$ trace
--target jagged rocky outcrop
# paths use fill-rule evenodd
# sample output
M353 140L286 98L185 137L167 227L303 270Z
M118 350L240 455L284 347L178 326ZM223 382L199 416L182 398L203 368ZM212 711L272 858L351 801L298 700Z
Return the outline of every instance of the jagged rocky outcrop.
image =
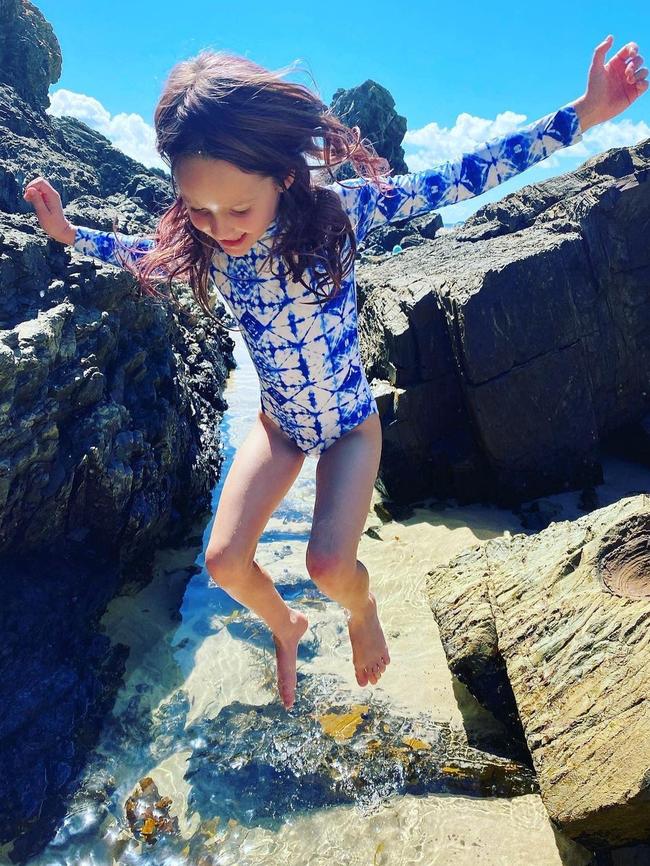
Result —
M358 126L363 137L371 142L378 154L388 160L392 174L406 173L408 168L404 159L404 151L401 145L407 128L406 118L396 113L394 100L388 90L373 80L366 80L362 85L348 89L339 88L334 94L330 108L334 114L350 127ZM393 249L398 244L405 248L418 245L426 239L433 239L443 223L439 213L430 213L419 217L395 221L373 230L358 246L361 261L372 261ZM340 179L352 177L354 173L348 163L336 169L335 176Z
M593 848L650 842L650 644L647 625L650 618L650 500L646 495L630 497L572 522L554 523L536 536L517 535L493 539L466 551L428 574L428 593L451 670L483 704L508 725L514 735L523 733L538 777L542 798L554 822L572 837Z
M186 286L177 285L179 306L142 295L130 274L91 260L46 237L31 207L21 196L26 181L43 174L59 190L66 212L72 223L110 229L116 216L121 230L134 233L151 232L160 213L173 199L165 172L148 169L113 148L107 139L73 118L48 116L47 87L60 76L61 53L50 25L28 0L1 0L0 5L0 571L3 592L0 625L0 842L17 838L16 852L30 835L43 839L56 823L119 682L125 654L98 632L97 624L109 600L126 582L147 582L154 549L184 537L197 518L209 516L210 495L222 464L218 424L225 406L223 391L234 348L226 330L203 314Z
M379 263L363 263L358 270L362 353L381 411L385 442L378 486L392 499L403 502L431 495L455 496L464 501L488 497L509 505L568 488L587 487L602 481L598 445L623 427L647 438L640 425L650 409L650 253L645 228L650 218L650 139L634 147L616 149L588 160L579 170L521 190L481 209L462 226Z
M59 80L62 66L62 58L59 43L50 24L30 0L3 0L0 4L0 80L13 88L20 97L36 110L43 110L49 106L48 87Z
M349 89L340 88L334 93L330 107L333 113L349 127L359 126L362 137L370 141L378 154L388 160L393 174L405 173L408 169L404 159L404 151L401 145L407 126L406 118L398 114L395 108L395 101L387 89L373 80L369 79L360 85ZM338 178L352 177L352 171L348 165L339 168Z
M15 65L0 68L0 122L2 130L0 156L0 386L2 437L0 489L0 549L20 553L71 537L112 549L118 547L124 559L154 543L168 528L169 521L206 504L219 460L216 418L224 408L221 392L231 359L232 342L224 330L200 313L188 290L179 289L182 309L139 294L131 275L109 266L102 266L47 238L38 226L33 210L21 197L25 182L41 173L59 190L67 214L73 223L110 229L117 215L122 231L146 233L154 228L157 215L174 199L165 173L148 169L113 148L107 139L73 118L52 118L39 108L43 100L22 101L20 94L31 93L27 81L17 82ZM56 57L55 37L37 9L26 2L4 5L7 46L24 38ZM2 57L14 57L8 48Z

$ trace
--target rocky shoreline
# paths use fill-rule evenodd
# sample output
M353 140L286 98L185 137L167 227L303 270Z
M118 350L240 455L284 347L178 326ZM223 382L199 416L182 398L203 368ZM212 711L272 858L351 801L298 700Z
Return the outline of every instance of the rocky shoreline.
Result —
M125 649L114 645L96 628L107 603L125 584L149 581L151 559L157 548L183 539L199 516L209 519L210 495L221 469L219 421L226 407L222 392L233 362L231 336L198 308L187 287L179 289L180 309L143 297L130 274L93 261L45 237L22 191L26 182L41 173L60 191L67 216L74 223L110 230L117 210L122 231L147 234L154 227L156 217L172 200L171 185L162 172L148 169L113 148L106 138L72 117L56 118L46 114L48 87L60 77L61 57L57 39L38 9L25 0L2 3L0 35L0 567L3 580L0 662L0 839L6 840L37 829L45 838L61 813L121 679ZM24 45L35 55L25 64Z

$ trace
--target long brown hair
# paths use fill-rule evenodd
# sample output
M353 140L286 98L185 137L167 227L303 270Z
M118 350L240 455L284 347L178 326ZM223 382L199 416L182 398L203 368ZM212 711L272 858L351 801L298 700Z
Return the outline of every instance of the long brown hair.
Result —
M279 198L277 228L267 260L282 259L293 279L314 291L318 302L338 294L343 279L353 267L357 244L351 223L336 193L311 180L314 170L334 180L332 169L350 160L357 175L384 187L390 166L361 135L359 127L347 128L308 87L283 80L296 64L272 72L241 56L205 49L195 57L178 63L171 71L155 111L156 148L169 167L174 185L174 169L182 157L201 153L206 156L227 161L244 170L273 178L284 190L284 178L293 173L294 181ZM141 256L131 268L145 294L159 294L153 285L166 275L171 295L173 278L187 280L200 307L213 318L209 297L209 267L215 249L221 249L216 241L193 226L182 198L177 194L175 202L161 215L154 237L155 247ZM316 279L309 283L304 281L304 272L309 267Z

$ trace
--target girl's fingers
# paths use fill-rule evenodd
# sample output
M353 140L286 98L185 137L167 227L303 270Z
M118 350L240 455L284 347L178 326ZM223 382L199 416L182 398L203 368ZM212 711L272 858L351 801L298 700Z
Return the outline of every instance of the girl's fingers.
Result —
M36 191L42 194L55 196L58 195L57 191L44 179L39 177L27 184L25 188L25 192L31 189Z
M57 192L48 182L41 178L37 178L26 186L24 194L24 198L32 204L38 212L40 207L42 213L43 212L51 213L57 209L60 203L60 199Z
M37 212L45 213L49 214L51 211L47 200L41 192L38 190L30 195L29 200L33 205Z
M594 51L594 62L600 62L601 64L604 62L604 58L611 45L613 41L613 37L610 35L608 35L605 40L598 45Z
M637 54L629 58L626 62L626 71L631 69L635 70L639 68L643 63L644 58L641 55Z
M626 79L629 84L633 84L637 83L647 77L648 73L648 69L645 67L641 67L630 71L626 71Z
M647 75L648 77L648 69L643 69L637 76L634 83L636 87L637 93L639 95L643 94L648 88Z
M609 62L609 64L616 63L621 63L625 64L631 58L638 54L638 45L634 42L630 42L623 46L612 58Z

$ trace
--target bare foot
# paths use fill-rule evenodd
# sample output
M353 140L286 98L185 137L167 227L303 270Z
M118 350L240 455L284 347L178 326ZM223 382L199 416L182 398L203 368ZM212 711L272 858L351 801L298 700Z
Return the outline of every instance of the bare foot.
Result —
M348 629L353 652L353 661L357 681L360 686L365 686L369 683L376 684L390 662L389 653L377 612L376 600L373 594L369 592L369 598L366 608L349 615L348 622Z
M278 690L282 701L286 709L290 709L294 702L297 678L296 677L297 651L298 644L308 626L308 619L300 612L290 609L290 622L285 633L273 635L276 651L277 674Z

